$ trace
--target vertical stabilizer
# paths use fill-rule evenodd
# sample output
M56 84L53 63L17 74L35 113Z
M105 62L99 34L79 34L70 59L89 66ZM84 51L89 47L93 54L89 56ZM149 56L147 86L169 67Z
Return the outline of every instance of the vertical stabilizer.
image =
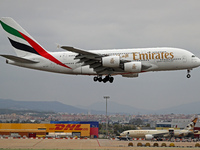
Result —
M194 128L198 119L199 118L195 118L184 128L187 130L194 130Z
M18 57L24 57L33 54L41 55L41 53L43 53L45 51L40 44L25 31L18 23L11 18L7 17L2 17L4 18L1 18L0 22L7 35L8 38L16 53Z

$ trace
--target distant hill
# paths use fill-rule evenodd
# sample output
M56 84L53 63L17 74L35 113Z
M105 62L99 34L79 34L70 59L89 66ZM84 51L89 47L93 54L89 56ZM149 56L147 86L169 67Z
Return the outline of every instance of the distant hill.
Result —
M114 112L116 113L120 113L137 114L156 114L154 113L161 114L168 114L172 113L177 114L200 114L200 109L199 111L200 103L200 102L193 102L185 104L177 105L179 106L174 106L167 108L163 109L151 110L142 109L134 107L127 105L120 104L112 101L109 101L108 104L108 111L112 113ZM87 106L82 107L80 106L76 106L80 108L84 108L86 109L91 108L96 110L103 111L105 112L106 106L105 102L97 102Z
M0 99L0 109L6 109L23 110L29 110L46 111L60 112L77 113L87 113L87 110L74 107L74 106L67 105L56 101L18 101L6 99Z
M0 109L0 114L13 114L14 113L18 115L23 115L27 113L29 113L34 116L36 116L38 113L40 117L43 116L45 117L47 113L48 114L55 114L55 112L49 111L43 111L29 110L21 110L7 109Z
M62 102L52 101L18 101L7 99L0 99L0 109L6 109L21 110L25 110L46 111L58 112L77 113L88 113L88 111L92 114L105 114L106 106L105 102L97 102L92 104L88 106L73 106L61 103ZM122 114L155 114L153 113L162 114L167 114L171 113L178 114L199 114L200 112L199 110L200 102L192 102L187 104L183 104L178 106L173 106L169 108L156 110L147 110L134 107L127 105L120 104L112 101L108 101L108 114L117 114L115 113Z
M78 107L73 106L61 103L62 102L52 101L18 101L7 99L0 99L0 109L6 109L23 110L27 110L46 111L60 112L75 113L88 113L88 111L92 114L105 114L105 103L101 102L98 102L91 105L87 107L80 106ZM112 114L116 113L123 114L134 114L140 112L147 112L144 110L140 109L125 105L123 105L113 102L109 102L108 109L108 114Z
M156 110L155 112L159 114L165 114L169 113L180 114L200 114L200 108L199 110L200 104L200 102L190 102L192 103L182 104L177 106L173 106L169 108Z
M128 105L120 104L116 102L112 101L108 101L107 104L107 108L109 113L116 113L123 114L121 113L132 114L145 114L150 112L151 110L142 109L134 107ZM86 109L90 109L99 111L103 111L105 115L106 107L106 102L102 101L100 101L95 103L94 103L87 106L75 106L77 107Z

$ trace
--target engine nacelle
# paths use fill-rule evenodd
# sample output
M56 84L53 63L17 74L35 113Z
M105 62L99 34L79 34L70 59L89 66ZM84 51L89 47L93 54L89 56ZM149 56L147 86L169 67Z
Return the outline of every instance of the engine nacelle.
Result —
M141 72L142 66L141 62L126 62L128 63L124 63L124 71L128 72L132 72L136 73Z
M194 133L198 133L198 130L194 130Z
M191 133L187 132L180 132L179 135L180 137L184 137L189 135Z
M105 56L107 57L102 57L102 65L105 67L119 67L120 65L120 57L118 56Z
M155 137L154 136L150 134L146 134L148 135L145 135L145 139L147 140L151 140Z

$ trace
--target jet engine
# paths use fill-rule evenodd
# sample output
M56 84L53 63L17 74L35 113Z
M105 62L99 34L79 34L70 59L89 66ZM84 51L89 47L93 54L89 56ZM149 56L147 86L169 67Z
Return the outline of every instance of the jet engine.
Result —
M150 134L146 134L148 135L145 135L145 139L147 140L151 140L155 137L154 136Z
M188 132L180 132L179 136L182 137L188 136L190 133Z
M141 62L126 62L128 63L124 63L124 71L128 72L132 72L136 73L141 72L142 66Z
M102 65L105 67L119 67L120 65L120 57L118 56L105 56L107 57L102 57Z

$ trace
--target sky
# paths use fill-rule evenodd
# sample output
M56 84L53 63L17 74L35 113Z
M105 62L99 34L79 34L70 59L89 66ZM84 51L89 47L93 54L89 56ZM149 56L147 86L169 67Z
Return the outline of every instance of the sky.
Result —
M64 51L56 48L56 43L68 46L72 46L86 50L115 49L137 48L160 47L171 47L182 48L190 51L200 58L200 8L200 0L156 0L152 1L144 0L128 0L124 1L118 0L103 0L99 1L89 0L43 0L39 1L31 0L0 0L0 11L1 17L11 17L15 20L33 37L45 48L49 51ZM23 68L6 64L4 58L0 58L0 99L9 99L25 101L58 101L72 106L80 105L87 106L94 102L105 101L104 96L110 96L109 103L115 102L139 108L154 110L199 101L200 90L200 67L192 70L190 79L186 78L187 70L177 71L149 72L140 74L138 78L126 78L119 76L115 77L114 84L93 82L93 76L71 75L59 74L40 71ZM3 29L0 26L0 54L8 54L15 55Z

